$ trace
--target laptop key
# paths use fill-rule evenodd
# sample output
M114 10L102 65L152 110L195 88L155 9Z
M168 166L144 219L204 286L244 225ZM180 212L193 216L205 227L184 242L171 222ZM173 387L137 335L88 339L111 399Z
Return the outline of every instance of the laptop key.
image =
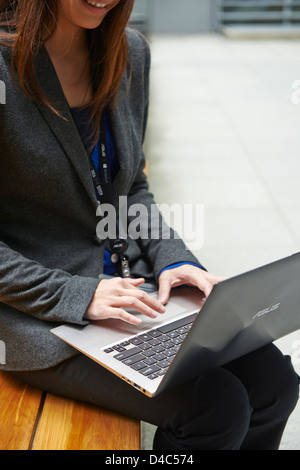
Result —
M136 354L140 353L140 349L137 347L135 347L128 350L123 351L125 352L120 352L120 353L114 356L113 357L118 360L121 361L128 358L128 357L133 356Z
M148 334L141 334L143 335L139 335L138 338L145 342L150 340L153 339L152 336L151 336Z
M126 348L122 346L118 345L114 346L113 345L113 349L118 352L121 352L126 351Z
M171 342L176 345L181 344L184 340L186 338L180 337L179 336L175 338L172 338Z
M157 362L154 358L153 360L153 357L150 357L145 359L144 357L143 361L145 364L150 365L155 364Z
M161 368L165 368L169 367L170 363L166 360L163 360L157 363L157 365Z
M176 355L177 351L176 352L174 348L170 348L172 349L169 349L165 351L164 350L164 355L168 357L171 357Z
M135 345L138 345L143 343L143 342L140 338L136 337L132 338L128 341L131 343Z
M175 344L170 341L164 343L164 348L167 349L172 348L174 345Z
M158 376L157 374L151 374L147 376L147 378L152 380L159 377Z
M154 338L151 340L147 342L153 346L155 346L161 344L159 340L159 339Z
M165 355L160 353L161 354L157 353L159 354L155 354L153 357L154 360L159 361L163 360L167 357Z
M165 348L159 345L154 347L153 346L152 351L154 351L154 353L159 353L163 352Z
M168 336L171 338L175 338L179 336L179 334L174 330L170 331L172 332L167 333L167 337Z
M144 355L142 356L150 357L155 355L155 351L154 351L150 349L145 349L147 350L143 350L139 351Z
M130 366L133 364L135 364L137 362L141 362L144 358L145 357L141 354L137 354L122 361L125 365Z
M181 328L179 328L175 330L176 332L177 333L181 335L187 334L187 330L183 327Z
M159 341L162 343L169 341L171 339L166 335L162 335L159 337Z
M130 366L133 369L137 371L141 371L139 370L146 368L146 365L142 362L138 362Z
M154 373L159 371L160 369L161 368L155 365L154 365L147 367L139 372L144 375L147 376Z
M157 330L152 330L148 332L148 334L155 338L161 336L161 333Z
M150 349L151 347L151 345L145 342L145 343L140 344L139 347L139 348L143 350Z

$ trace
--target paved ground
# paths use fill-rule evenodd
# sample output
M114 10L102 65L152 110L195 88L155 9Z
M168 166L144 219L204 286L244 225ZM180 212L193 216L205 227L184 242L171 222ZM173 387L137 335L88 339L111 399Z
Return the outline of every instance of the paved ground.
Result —
M151 105L146 149L150 165L150 185L158 203L205 204L205 235L203 247L197 250L192 246L194 252L210 272L227 276L234 275L299 251L300 245L300 131L300 105L295 104L300 96L291 86L296 80L300 80L299 40L230 40L218 35L206 36L155 36L151 38L152 66ZM300 406L298 406L287 427L282 443L281 449L300 449ZM292 354L295 366L300 374L300 331L280 341L279 345L284 352ZM153 427L144 426L143 447L150 450Z

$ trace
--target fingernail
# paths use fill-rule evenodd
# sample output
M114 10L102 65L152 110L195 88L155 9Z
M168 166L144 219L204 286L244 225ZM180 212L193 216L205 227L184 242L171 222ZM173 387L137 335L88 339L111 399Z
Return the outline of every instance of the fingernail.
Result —
M150 308L147 309L147 314L152 318L156 318L157 316L157 312L156 312Z

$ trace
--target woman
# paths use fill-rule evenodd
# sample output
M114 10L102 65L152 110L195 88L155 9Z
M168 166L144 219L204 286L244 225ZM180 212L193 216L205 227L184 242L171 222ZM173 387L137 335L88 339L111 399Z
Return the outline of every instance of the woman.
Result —
M94 234L97 223L96 210L105 202L118 208L120 196L126 197L128 207L141 202L149 211L154 202L144 173L145 161L142 151L147 115L148 97L149 51L144 39L138 34L125 28L133 7L133 0L105 0L101 3L84 0L0 0L1 37L0 79L6 85L6 104L0 107L0 258L0 316L1 338L6 344L7 364L3 367L30 384L60 394L94 403L158 425L154 443L154 449L277 449L287 420L298 399L298 379L289 361L272 345L224 367L208 372L196 381L152 399L146 397L52 335L50 329L60 323L86 324L91 320L114 318L134 324L139 321L123 309L129 306L152 318L163 313L172 287L187 284L195 285L208 296L219 278L208 273L172 231L169 240L162 237L107 241ZM139 287L146 281L158 284L160 299L156 300ZM161 233L166 227L162 221Z

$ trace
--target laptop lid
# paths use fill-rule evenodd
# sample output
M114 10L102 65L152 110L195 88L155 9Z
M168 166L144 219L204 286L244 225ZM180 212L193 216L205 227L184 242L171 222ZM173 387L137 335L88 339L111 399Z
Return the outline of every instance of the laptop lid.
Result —
M206 370L223 365L293 332L300 328L300 290L299 286L300 266L300 253L291 256L226 280L216 285L200 312L186 340L183 344L159 387L159 393L183 382L194 379Z

